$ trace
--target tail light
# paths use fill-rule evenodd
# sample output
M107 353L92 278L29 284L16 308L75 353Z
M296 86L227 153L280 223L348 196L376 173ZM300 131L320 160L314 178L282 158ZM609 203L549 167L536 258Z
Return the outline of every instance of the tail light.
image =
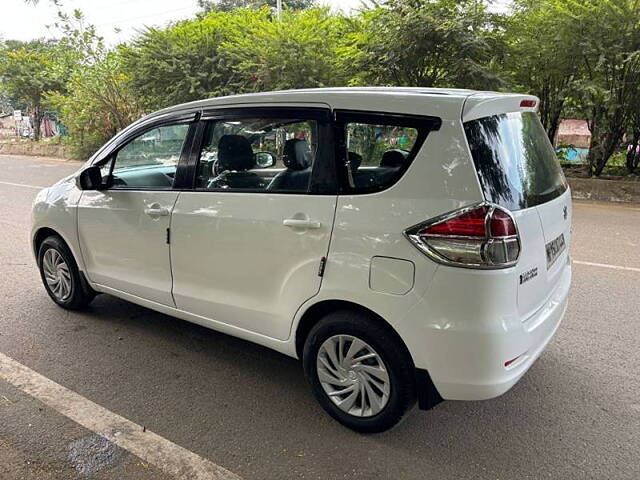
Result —
M404 232L408 239L420 250L434 260L444 264L469 268L492 269L505 268L515 265L520 253L520 242L515 222L511 214L507 211L497 206L489 204L482 204L458 210L415 226Z

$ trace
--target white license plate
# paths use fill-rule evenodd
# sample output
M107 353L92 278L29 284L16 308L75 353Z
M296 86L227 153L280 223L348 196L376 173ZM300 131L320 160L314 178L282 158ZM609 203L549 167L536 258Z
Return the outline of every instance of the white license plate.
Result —
M546 244L547 269L549 269L566 248L565 238L563 234L560 234L558 237L551 241Z

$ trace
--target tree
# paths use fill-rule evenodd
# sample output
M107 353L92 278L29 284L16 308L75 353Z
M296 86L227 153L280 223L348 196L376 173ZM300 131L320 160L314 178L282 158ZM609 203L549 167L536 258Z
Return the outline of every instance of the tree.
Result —
M266 9L245 18L240 28L236 29L223 45L223 51L243 82L242 91L260 91L335 86L344 85L348 79L343 75L337 63L338 52L344 37L345 23L342 17L331 14L328 8L314 8L297 12L285 12L279 22L270 17Z
M230 11L241 8L262 9L265 5L275 9L277 0L198 0L199 7L206 13L213 11ZM283 9L298 10L306 9L315 6L317 0L282 0Z
M240 10L232 12L212 12L204 18L183 21L165 29L148 28L129 45L121 47L121 52L125 61L124 67L132 80L132 85L142 100L144 106L149 109L155 109L179 103L215 96L237 93L242 82L228 57L221 52L221 46L242 23L250 21L255 12L246 10Z
M576 55L583 71L583 78L576 82L578 101L587 120L592 136L588 160L589 172L597 176L601 174L609 158L619 147L634 107L634 97L637 93L640 82L640 17L637 13L640 9L640 0L585 0L578 2L571 0L558 0L555 9L558 15L565 15L573 21L576 34L580 40Z
M628 123L626 131L631 140L629 143L626 158L626 167L629 174L633 174L640 164L640 86L635 92L632 98Z
M58 29L62 37L57 46L56 69L65 70L66 89L58 92L47 92L46 100L59 114L70 135L68 140L76 157L86 158L96 151L104 142L141 116L142 111L138 98L131 87L130 78L124 70L122 56L116 51L109 51L93 25L87 25L81 11L75 10L72 15L67 15L59 9L58 20L54 26Z
M14 103L18 102L25 104L32 121L35 141L39 140L41 135L40 125L45 112L44 105L44 99L47 92L63 91L65 89L64 76L65 72L60 71L56 62L58 56L56 43L38 40L24 43L15 41L7 42L7 46L0 54L0 88L6 97Z
M560 15L545 2L533 0L519 0L515 2L513 14L506 18L504 38L508 53L502 66L503 75L509 79L513 89L537 95L540 100L539 111L542 123L551 142L554 142L565 104L574 89L580 68L580 63L575 59L579 40L573 29L573 22L566 16Z
M502 83L490 66L493 57L492 50L498 38L493 30L492 17L481 2L476 0L389 0L372 9L363 11L358 20L356 32L351 35L352 45L344 51L345 61L353 65L358 72L352 79L351 84L371 84L434 87L472 87L486 89L498 89Z
M74 155L79 158L87 158L111 137L141 116L142 111L137 98L130 87L129 78L122 68L122 59L117 52L109 52L100 60L73 73L68 83L69 93L50 93L46 99L56 110L70 134L69 142Z

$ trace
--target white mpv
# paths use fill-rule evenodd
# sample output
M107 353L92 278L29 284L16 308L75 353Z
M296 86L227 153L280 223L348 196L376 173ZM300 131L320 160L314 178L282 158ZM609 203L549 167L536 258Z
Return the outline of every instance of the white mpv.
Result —
M172 107L142 118L111 139L75 174L38 193L33 209L32 243L45 288L57 305L71 309L86 306L97 293L107 293L172 316L255 342L301 360L316 399L331 416L352 429L364 432L382 431L396 425L415 404L426 410L444 400L483 400L503 394L517 382L546 347L565 313L571 278L569 253L571 216L570 190L536 113L536 96L419 88L338 88L262 93L204 100Z

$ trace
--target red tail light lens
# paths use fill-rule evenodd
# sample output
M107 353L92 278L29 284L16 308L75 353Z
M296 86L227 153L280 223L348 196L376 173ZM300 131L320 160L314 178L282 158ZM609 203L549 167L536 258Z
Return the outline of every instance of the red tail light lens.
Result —
M536 101L531 99L525 99L520 102L520 107L535 107L536 105Z
M515 222L510 213L494 205L483 204L475 207L462 209L413 227L405 232L411 242L430 257L441 263L472 268L505 268L516 264L520 251L520 243Z
M488 207L484 206L468 212L461 214L448 220L427 227L418 234L422 235L438 235L465 236L484 237L486 233L486 220Z

